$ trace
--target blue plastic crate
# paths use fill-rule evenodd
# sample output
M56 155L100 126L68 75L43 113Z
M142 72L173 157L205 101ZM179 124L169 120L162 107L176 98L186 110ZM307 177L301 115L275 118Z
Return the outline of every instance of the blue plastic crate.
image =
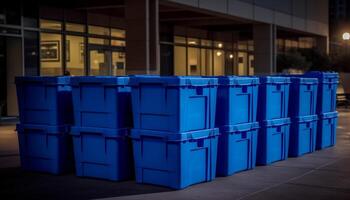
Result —
M218 77L218 81L219 85L217 95L216 125L216 127L219 127L227 125L231 125L247 123L256 121L257 108L258 92L259 78L255 77L248 77L228 76L223 77Z
M71 133L73 136L73 141L75 160L76 172L77 176L86 177L91 177L111 180L115 181L131 179L133 175L132 154L132 148L130 139L128 137L129 129L84 128L78 127L72 127Z
M260 125L261 127L258 136L257 161L256 159L257 165L267 165L277 161L284 160L288 158L289 139L290 125L290 118L282 118L278 119L263 121Z
M71 81L73 97L74 113L74 117L75 121L74 126L79 127L104 128L118 129L123 128L128 128L132 127L131 91L131 89L128 85L129 77L120 77L98 76L87 76L83 77L72 77Z
M334 146L336 142L336 134L338 119L338 112L334 112L324 113L319 115L318 127L317 134L316 149L321 150L319 149L323 149L327 147Z
M319 82L317 99L318 99L316 112L319 114L328 112L332 112L336 110L336 96L337 88L339 81L339 77L338 73L334 72L322 72L315 71L311 72L308 72L303 75L306 77L318 78Z
M317 119L318 119L317 115L312 115L308 116L303 116L295 118L292 118L291 129L289 143L289 156L292 157L296 157L309 153L314 152L316 148L317 123Z
M276 119L289 117L288 116L289 89L291 81L289 77L266 76L264 77L260 77L259 93L258 98L258 114L257 116L259 121Z
M252 122L254 123L238 124L239 125L224 126L220 128L220 133L218 146L217 169L216 174L219 176L228 176L240 171L251 169L255 168L256 162L256 157L258 137L258 130L259 126L258 122Z
M215 179L218 136L218 129L211 129L181 133L173 133L167 132L132 129L131 134L133 145L133 149L135 164L136 182L141 183L145 183L164 186L176 189L181 189L193 184L210 181Z
M289 117L294 117L305 116L314 115L316 114L317 94L318 83L318 79L313 78L293 77L289 77L291 78L291 82L289 100Z
M53 126L71 124L73 119L72 106L72 100L70 82L70 77L16 77L15 81L16 83L19 111L19 119L22 124L27 124L48 125Z
M69 134L69 126L57 126L35 125L31 125L17 124L17 128L19 143L20 156L21 164L21 168L25 170L32 171L45 172L55 174L60 174L66 172L73 171L74 168L73 163L73 157L72 140Z
M175 132L183 132L206 129L214 128L215 124L216 95L217 93L217 79L213 78L189 77L174 76L170 77L150 76L130 76L130 84L132 87L132 103L134 123L134 128L139 129Z

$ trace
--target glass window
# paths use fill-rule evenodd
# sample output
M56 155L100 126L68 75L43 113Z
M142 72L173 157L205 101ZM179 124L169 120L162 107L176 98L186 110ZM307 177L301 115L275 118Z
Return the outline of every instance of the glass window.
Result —
M62 23L58 21L49 20L41 19L40 20L40 28L43 29L58 30L62 30Z
M234 73L233 65L234 61L234 56L233 52L226 52L225 57L225 75L233 75Z
M125 53L123 52L112 52L112 74L115 76L121 76L125 75L125 65L126 67Z
M206 40L202 39L201 42L201 46L211 47L212 45L212 41L208 40Z
M66 71L67 71L72 75L84 75L85 57L85 50L84 37L67 35L66 38Z
M40 35L40 61L41 63L40 74L44 76L53 76L62 75L62 38L60 34L42 33Z
M212 75L212 57L213 59L212 51L213 50L209 49L202 48L201 51L201 75L205 75L209 76Z
M85 26L81 24L70 23L66 23L66 31L77 32L81 32L81 33L85 32Z
M248 75L254 75L254 55L251 54L248 56L249 62L248 64L249 66L248 70L249 69Z
M99 50L91 50L90 53L90 75L95 76L101 75L102 76L106 76L110 74L110 65L111 67L110 58L110 53L109 51Z
M126 31L121 29L116 29L112 28L111 31L111 36L114 37L121 38L125 38L126 36Z
M188 75L197 75L197 76L201 75L200 62L200 49L198 48L189 47L188 50L188 57L187 55L188 60L187 64L189 65L187 67L188 71Z
M249 40L248 43L248 50L250 51L254 51L254 41L253 40Z
M174 46L174 74L180 76L186 76L186 47L178 46Z
M37 28L39 24L39 20L38 18L39 14L38 7L36 6L32 6L31 4L32 2L27 1L23 1L23 23L25 27L33 27Z
M245 52L238 52L238 74L236 75L247 75L248 66L247 59L247 53Z
M6 7L5 9L6 15L6 24L15 25L21 25L21 12L20 3L15 3L11 5Z
M88 41L89 44L93 44L104 45L109 45L109 41L110 41L109 39L95 38L89 38Z
M195 45L199 45L199 39L195 38L188 38L187 41L188 41L188 45L193 45L191 46Z
M216 76L223 75L224 75L225 71L224 73L225 61L225 52L222 50L214 50L214 74L212 74Z
M28 76L35 76L39 75L39 47L38 43L39 37L38 32L28 31L24 31L24 59L25 75Z
M238 44L238 49L241 50L247 50L248 49L248 45L247 41L239 41Z
M96 26L89 25L88 28L88 33L90 34L99 35L110 36L110 29L106 27Z
M111 40L111 45L114 46L118 46L125 47L126 46L126 42L123 40Z
M4 8L0 7L0 24L5 24L6 22L5 23L6 17L5 16L5 12Z
M175 36L174 39L174 43L179 44L186 44L186 38L185 37Z

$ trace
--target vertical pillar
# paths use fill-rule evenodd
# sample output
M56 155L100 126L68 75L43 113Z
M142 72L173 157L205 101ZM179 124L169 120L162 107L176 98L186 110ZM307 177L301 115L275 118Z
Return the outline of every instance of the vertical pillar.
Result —
M158 4L158 0L126 0L125 16L126 18L126 74L148 74L155 71L159 71L159 41Z
M255 68L254 70L255 74L259 75L264 74L271 74L276 72L276 49L275 45L276 39L276 29L275 25L269 24L254 24L253 27L254 50L254 64Z
M316 49L320 52L324 54L328 54L329 52L329 42L328 37L323 36L319 36L315 38L316 40Z

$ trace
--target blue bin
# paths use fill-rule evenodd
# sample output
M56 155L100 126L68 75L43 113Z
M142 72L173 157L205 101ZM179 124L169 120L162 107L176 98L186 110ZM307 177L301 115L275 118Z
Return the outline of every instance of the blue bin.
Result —
M130 84L132 87L132 103L134 123L134 128L139 129L160 131L179 132L184 132L214 128L215 124L216 95L217 93L217 79L213 78L189 77L174 76L170 77L150 76L130 76Z
M261 128L258 137L258 145L256 165L267 165L277 161L284 160L288 158L289 139L290 125L290 118L280 118L282 119L268 120L264 121L260 124Z
M289 104L289 117L295 117L304 116L315 115L316 113L317 95L318 79L312 78L294 77L290 77L291 79L290 93Z
M141 183L145 183L164 186L176 189L181 189L193 184L210 181L215 178L216 166L218 135L218 129L210 129L181 133L172 133L168 132L133 129L131 133L133 144L133 149L135 164L136 182Z
M247 77L229 76L224 77L218 77L218 81L219 85L217 95L216 125L218 127L229 125L242 124L256 121L257 108L258 92L259 78L255 77Z
M16 77L15 80L17 91L19 110L19 119L21 124L31 124L56 126L71 124L73 119L72 106L72 98L71 94L70 79L69 77Z
M258 98L258 114L257 116L259 121L276 119L288 117L288 107L289 89L291 81L289 77L265 76L267 77L260 77L259 93Z
M131 89L128 85L129 77L119 77L97 76L87 76L83 77L72 77L71 80L73 100L74 110L74 117L75 121L74 126L79 127L104 128L117 129L132 127L131 91Z
M240 171L252 169L255 167L256 161L256 157L258 137L258 130L259 126L258 122L252 122L254 123L238 124L239 125L224 126L220 128L220 133L218 146L217 169L216 174L219 176L228 176Z
M133 175L132 154L132 148L130 139L128 137L129 129L84 128L78 127L72 127L71 133L73 136L73 141L75 160L76 172L77 176L84 177L91 177L116 181L131 179Z
M338 118L338 112L330 112L328 113L324 113L319 115L318 127L317 134L316 149L321 150L319 149L323 149L327 147L334 146L336 142L336 134Z
M318 98L316 113L320 114L328 112L332 112L336 110L336 96L337 88L339 81L339 77L338 73L332 72L320 72L315 71L311 72L308 72L304 74L305 77L318 78L319 82L318 87L318 91L317 100Z
M292 118L290 137L289 142L290 140L289 147L289 156L292 157L296 157L309 153L314 152L316 148L317 123L317 119L318 119L317 115L312 115L308 116L304 116L295 118Z
M17 124L17 130L18 134L20 155L21 167L23 169L29 171L45 172L55 174L60 174L74 170L73 162L73 157L72 140L69 134L69 127L65 125L61 126L32 125L31 125Z

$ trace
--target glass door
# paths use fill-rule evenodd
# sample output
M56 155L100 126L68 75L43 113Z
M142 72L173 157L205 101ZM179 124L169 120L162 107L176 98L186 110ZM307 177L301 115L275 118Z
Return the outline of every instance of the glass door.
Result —
M125 52L119 51L112 51L112 75L117 76L124 76L126 74L125 69L126 63L125 56Z
M111 74L111 52L107 50L101 49L90 49L89 52L89 74L92 76L106 76Z

